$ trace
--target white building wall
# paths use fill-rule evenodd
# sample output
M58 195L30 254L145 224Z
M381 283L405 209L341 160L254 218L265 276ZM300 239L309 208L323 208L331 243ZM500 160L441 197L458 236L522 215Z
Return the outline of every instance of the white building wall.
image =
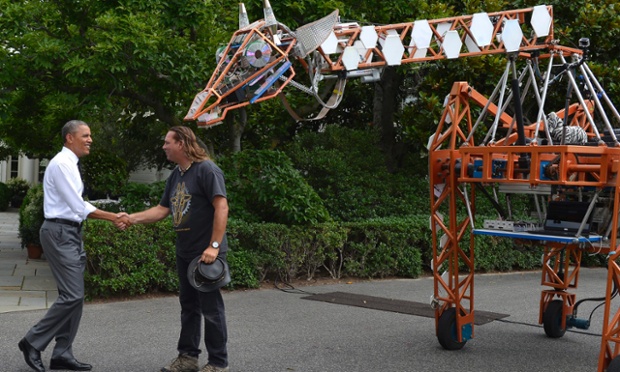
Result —
M20 156L18 162L17 177L21 178L27 181L32 185L35 185L39 183L39 172L41 163L46 164L46 160L41 162L37 159L30 159L25 156ZM142 168L130 174L129 181L134 182L147 184L160 181L166 180L171 171L166 169L157 172L156 168ZM0 161L0 182L5 183L11 178L11 158L6 160Z
M7 183L6 182L10 176L10 170L8 166L10 163L6 161L0 161L0 182L5 183Z
M38 177L39 163L38 159L30 159L25 156L20 156L18 163L18 177L26 180L31 184L38 184Z
M17 177L23 179L27 181L32 185L38 184L39 164L39 159L30 159L26 156L20 155L18 159L17 173ZM11 178L11 169L12 157L10 157L6 160L0 161L0 182L5 183Z
M159 171L155 168L141 168L136 171L131 173L129 179L130 182L149 184L155 182L166 180L169 175L171 171L166 169Z

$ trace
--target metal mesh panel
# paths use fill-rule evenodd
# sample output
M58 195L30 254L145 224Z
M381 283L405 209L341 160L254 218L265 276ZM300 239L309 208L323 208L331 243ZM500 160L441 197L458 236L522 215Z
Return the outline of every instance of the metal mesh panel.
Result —
M303 58L308 54L318 48L327 38L338 21L338 10L335 11L321 19L302 26L295 31L297 39L297 51L300 57Z

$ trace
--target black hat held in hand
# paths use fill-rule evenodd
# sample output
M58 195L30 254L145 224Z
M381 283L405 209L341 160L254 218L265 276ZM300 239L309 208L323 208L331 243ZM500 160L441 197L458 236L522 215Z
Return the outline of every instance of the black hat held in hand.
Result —
M207 264L201 261L200 262L201 256L199 256L193 259L188 268L188 279L191 285L196 289L202 292L210 292L218 289L230 283L231 279L228 264L222 258L218 257L216 259L213 263Z

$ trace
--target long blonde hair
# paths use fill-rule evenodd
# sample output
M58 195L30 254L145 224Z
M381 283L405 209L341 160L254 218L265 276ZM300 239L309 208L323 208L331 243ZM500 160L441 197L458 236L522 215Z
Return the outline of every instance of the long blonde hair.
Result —
M206 151L204 147L202 147L194 133L189 127L183 126L175 126L168 129L174 133L173 139L183 142L184 146L184 150L185 154L190 161L198 161L209 160L210 158Z

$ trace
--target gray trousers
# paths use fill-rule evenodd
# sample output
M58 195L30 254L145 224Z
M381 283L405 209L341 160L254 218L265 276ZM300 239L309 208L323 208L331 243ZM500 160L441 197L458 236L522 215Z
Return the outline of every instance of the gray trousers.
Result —
M54 338L56 343L51 358L74 358L72 349L72 345L78 330L82 314L84 299L84 272L86 265L86 254L84 250L82 236L80 228L54 222L45 221L40 230L41 241L45 255L56 282L58 290L58 298L39 322L29 330L25 338L34 348L40 351L44 350Z

